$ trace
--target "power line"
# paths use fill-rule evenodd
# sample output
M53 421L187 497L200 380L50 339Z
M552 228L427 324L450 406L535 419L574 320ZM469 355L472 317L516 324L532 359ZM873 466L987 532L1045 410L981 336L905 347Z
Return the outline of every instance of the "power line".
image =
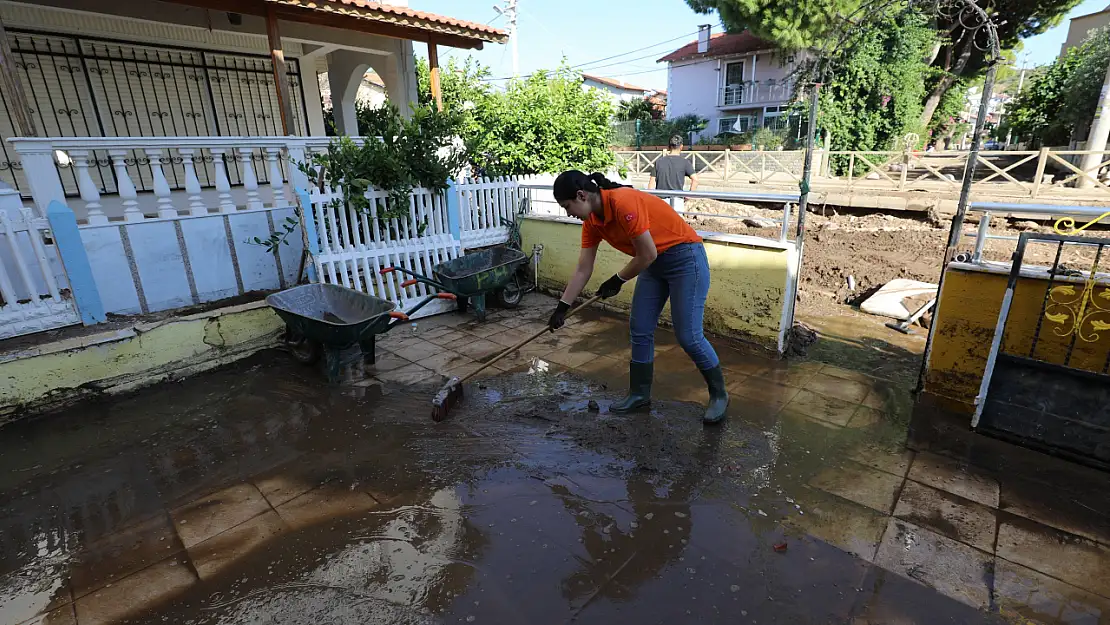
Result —
M646 55L608 64L585 68L586 65L591 65L653 48L698 34L699 30L670 39L615 55L569 66L569 69L579 70L579 72L595 70L624 64L652 57L659 53L658 51ZM513 77L499 77L495 78L482 79L488 82L507 80ZM519 78L528 78L533 74L527 74Z

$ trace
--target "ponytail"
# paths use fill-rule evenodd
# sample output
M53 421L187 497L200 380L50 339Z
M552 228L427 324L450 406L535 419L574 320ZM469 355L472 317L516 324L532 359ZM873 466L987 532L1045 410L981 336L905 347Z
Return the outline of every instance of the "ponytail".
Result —
M574 199L580 190L590 193L597 193L601 190L609 190L628 186L611 181L602 174L597 172L588 175L578 170L569 170L560 174L553 183L553 196L557 202Z

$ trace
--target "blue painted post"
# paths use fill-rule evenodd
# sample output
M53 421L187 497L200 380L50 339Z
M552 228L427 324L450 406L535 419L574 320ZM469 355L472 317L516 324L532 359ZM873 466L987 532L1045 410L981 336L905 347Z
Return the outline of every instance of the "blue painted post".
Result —
M46 216L69 282L69 287L84 325L92 325L106 321L106 315L74 214L64 203L54 200L48 206Z
M301 225L305 232L308 244L308 251L310 254L310 261L307 270L308 275L311 282L315 282L317 279L315 264L312 258L319 254L319 243L314 221L311 200L309 193L301 188L296 188L295 192L299 200L302 216L302 221Z
M461 241L461 209L457 187L455 180L451 179L448 183L446 202L448 221L450 231L453 237L457 241Z

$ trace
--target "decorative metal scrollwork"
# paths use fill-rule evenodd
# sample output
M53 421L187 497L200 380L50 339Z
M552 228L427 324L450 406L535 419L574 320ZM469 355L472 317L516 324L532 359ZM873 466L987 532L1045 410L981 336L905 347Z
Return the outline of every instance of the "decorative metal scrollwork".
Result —
M82 67L75 65L69 65L64 64L60 65L56 65L56 69L74 74L82 71Z
M153 118L160 118L164 119L172 115L168 112L158 111L151 111L149 115Z
M202 118L203 114L202 113L192 112L188 112L184 114L184 118L193 119Z
M130 76L140 77L144 77L149 76L149 72L138 70L130 70L126 73Z
M35 63L31 62L21 61L16 61L15 66L25 70L34 69L38 67Z
M130 110L121 110L117 109L112 111L113 116L126 117L134 116L134 112Z
M1097 342L1102 331L1110 330L1110 286L1098 283L1096 276L1097 272L1092 272L1083 285L1082 291L1078 293L1075 285L1070 284L1054 287L1049 291L1049 303L1045 310L1044 318L1060 326L1053 329L1054 334L1061 337L1076 335L1079 339L1089 343Z
M0 161L0 170L10 170L14 171L18 170L22 170L22 165L20 161L10 161L6 160L4 161Z
M1054 224L1053 229L1057 234L1066 235L1072 235L1083 231L1110 216L1110 211L1102 214L1098 217L1077 228L1075 219L1072 217L1063 217L1057 220Z
M88 71L91 73L101 76L109 75L113 73L111 69L109 68L94 67L90 67Z
M80 109L68 108L61 107L56 110L57 114L61 115L65 115L69 117L73 117L75 115L79 115L83 113Z

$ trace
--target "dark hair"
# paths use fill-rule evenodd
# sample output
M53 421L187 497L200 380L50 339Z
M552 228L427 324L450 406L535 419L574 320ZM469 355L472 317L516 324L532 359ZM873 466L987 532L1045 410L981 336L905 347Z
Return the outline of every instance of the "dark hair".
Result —
M601 189L613 189L627 186L609 180L601 173L586 174L578 170L569 170L560 174L553 183L553 193L555 200L559 202L574 199L580 190L597 194Z
M671 137L668 144L669 149L676 149L680 148L683 144L683 140L681 136L677 134Z

